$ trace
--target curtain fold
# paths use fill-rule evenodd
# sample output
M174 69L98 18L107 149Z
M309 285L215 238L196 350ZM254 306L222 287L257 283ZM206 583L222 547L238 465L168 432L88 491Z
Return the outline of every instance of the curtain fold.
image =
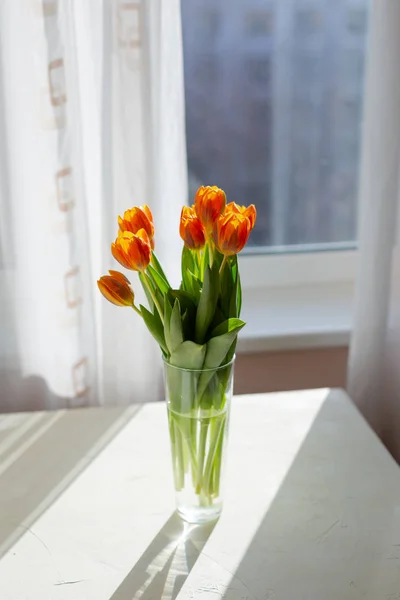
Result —
M110 268L119 269L109 250L117 231L117 215L135 204L149 203L154 215L156 230L156 251L168 267L176 266L179 254L178 227L180 206L187 200L182 57L179 2L144 1L84 0L5 1L0 3L0 123L3 129L0 144L1 185L0 197L0 410L13 410L66 407L93 404L112 404L159 399L161 391L161 367L158 348L134 312L108 305L97 290L96 279ZM136 273L126 273L132 282L140 302L141 295Z
M348 390L350 394L362 412L396 457L400 460L400 306L399 219L400 111L400 80L398 75L400 51L400 3L389 0L374 0L371 9L371 22L366 83L359 202L359 246L360 258L356 288L354 332L352 337L349 362Z

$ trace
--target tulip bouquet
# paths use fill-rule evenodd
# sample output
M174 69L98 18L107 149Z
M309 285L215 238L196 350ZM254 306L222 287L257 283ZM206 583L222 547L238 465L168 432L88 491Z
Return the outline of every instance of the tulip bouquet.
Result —
M232 367L238 333L245 324L240 318L241 302L241 288L237 256L246 244L256 219L255 206L243 207L232 202L227 205L225 193L217 187L201 186L196 194L194 206L182 208L179 232L184 243L181 262L182 280L179 289L173 289L154 252L154 227L151 211L146 205L128 210L118 219L119 229L117 238L111 246L112 256L126 269L137 271L148 302L148 308L142 305L136 306L134 293L127 278L116 270L98 280L98 287L107 300L119 306L130 306L140 316L160 347L164 359L167 400L176 492L187 491L187 486L200 507L213 507L220 496L220 481L222 454L226 435L229 391L232 387Z

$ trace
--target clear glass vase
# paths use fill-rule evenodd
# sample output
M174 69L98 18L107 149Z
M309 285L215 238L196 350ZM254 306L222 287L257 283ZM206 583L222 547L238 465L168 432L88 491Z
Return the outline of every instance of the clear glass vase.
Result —
M228 432L230 407L233 389L233 371L234 359L228 364L215 369L195 370L179 368L164 362L165 384L172 457L172 461L178 514L186 521L192 523L201 523L217 519L222 509L222 488Z

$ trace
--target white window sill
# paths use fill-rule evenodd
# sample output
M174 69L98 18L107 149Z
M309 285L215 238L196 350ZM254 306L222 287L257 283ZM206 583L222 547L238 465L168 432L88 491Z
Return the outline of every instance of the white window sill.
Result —
M243 289L243 304L242 317L247 323L240 336L237 349L238 353L246 353L266 351L346 346L349 342L352 322L353 283L347 282L318 285L299 286L263 289L251 288Z

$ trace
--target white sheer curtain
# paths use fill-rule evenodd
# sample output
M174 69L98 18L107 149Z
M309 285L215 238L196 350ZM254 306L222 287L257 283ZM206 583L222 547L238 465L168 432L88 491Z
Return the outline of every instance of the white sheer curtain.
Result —
M400 4L397 0L376 0L372 2L369 59L365 97L366 101L363 132L363 146L360 187L360 262L357 283L354 332L351 345L348 388L351 396L394 455L400 460L400 220L399 201L400 145Z
M96 279L110 268L119 268L109 253L110 242L116 237L116 216L134 204L148 203L153 211L156 228L156 251L168 270L177 268L180 242L177 234L180 207L186 200L183 76L179 0L39 0L3 0L0 4L0 308L0 411L152 400L160 396L161 369L158 349L135 313L108 305L96 290ZM140 296L136 274L128 274Z

